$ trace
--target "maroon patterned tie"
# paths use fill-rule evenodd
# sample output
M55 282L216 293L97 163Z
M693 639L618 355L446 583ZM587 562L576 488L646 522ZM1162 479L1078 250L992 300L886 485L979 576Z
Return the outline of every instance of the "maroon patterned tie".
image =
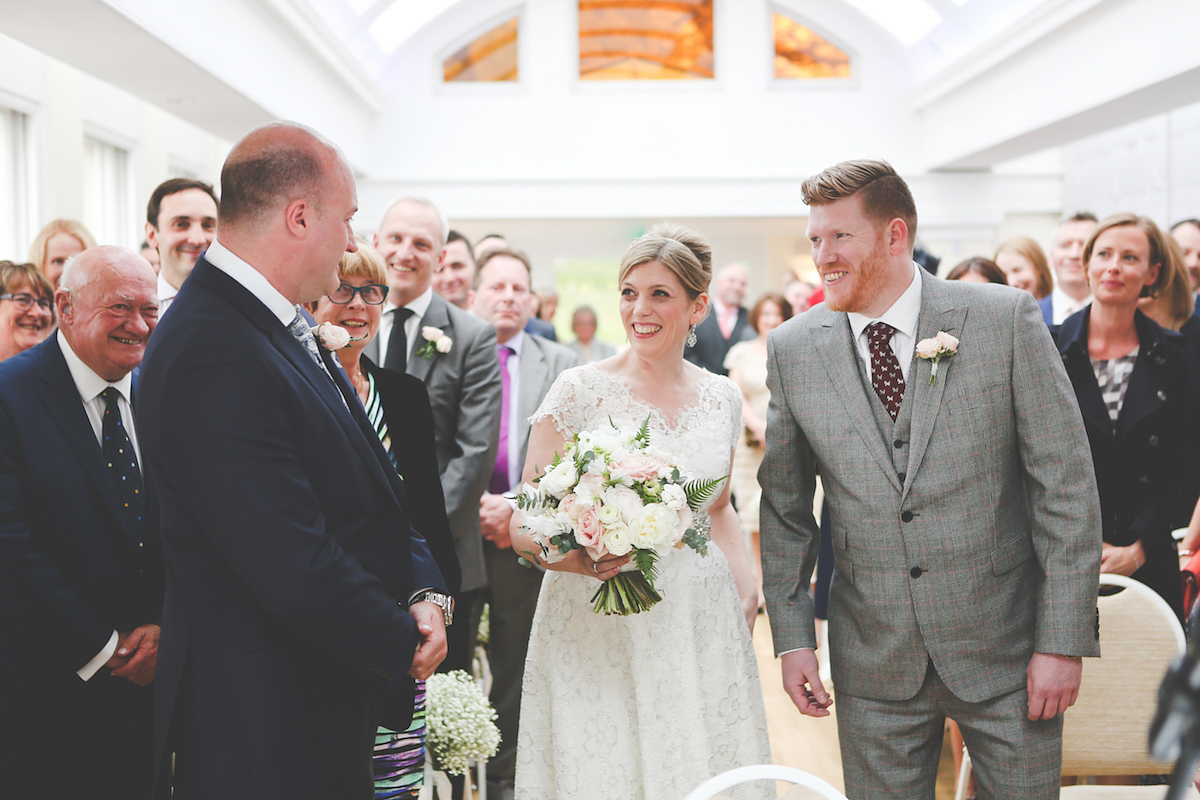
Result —
M896 329L886 323L874 322L866 328L871 365L872 384L878 396L885 406L894 421L897 417L905 391L905 382L897 359L890 345L890 341Z

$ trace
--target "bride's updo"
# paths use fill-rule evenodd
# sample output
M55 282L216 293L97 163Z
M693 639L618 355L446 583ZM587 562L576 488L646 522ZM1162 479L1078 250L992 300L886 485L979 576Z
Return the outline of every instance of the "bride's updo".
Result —
M695 299L699 294L707 292L712 276L711 246L699 234L683 226L670 223L660 223L632 243L622 258L618 279L622 283L631 269L647 262L658 261L673 272L680 281L691 299Z

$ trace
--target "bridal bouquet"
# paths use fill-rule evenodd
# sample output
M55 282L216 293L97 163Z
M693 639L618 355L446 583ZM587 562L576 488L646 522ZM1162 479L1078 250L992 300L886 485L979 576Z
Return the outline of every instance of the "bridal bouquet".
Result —
M636 432L622 431L610 420L607 428L577 433L532 486L526 483L517 501L524 514L523 524L541 548L541 557L527 552L521 563L560 561L574 549L584 549L594 561L608 555L629 555L634 568L602 583L592 599L597 613L627 615L647 610L663 599L654 586L659 556L670 548L687 545L700 554L707 555L707 539L692 527L693 514L712 496L724 478L704 481L687 479L669 455L650 446L649 417Z

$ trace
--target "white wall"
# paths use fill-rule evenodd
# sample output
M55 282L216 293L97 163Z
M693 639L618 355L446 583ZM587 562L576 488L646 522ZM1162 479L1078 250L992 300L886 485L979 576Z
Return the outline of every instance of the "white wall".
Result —
M83 219L84 136L91 136L129 151L133 214L122 240L114 243L134 247L143 239L144 207L154 186L173 175L172 166L184 166L204 181L215 182L229 144L115 86L110 85L12 39L0 34L0 107L14 108L30 115L32 192L33 213L29 229L19 233L14 241L0 243L0 258L24 259L33 236L49 220L60 217Z

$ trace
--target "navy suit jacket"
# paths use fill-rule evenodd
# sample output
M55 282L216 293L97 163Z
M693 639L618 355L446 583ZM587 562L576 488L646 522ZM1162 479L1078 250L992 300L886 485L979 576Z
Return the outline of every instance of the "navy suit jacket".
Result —
M127 630L160 621L163 573L158 534L156 493L148 475L145 481L145 528L138 533L125 521L115 487L56 336L45 342L0 363L0 687L0 764L6 756L20 757L30 715L58 715L64 702L72 704L70 720L62 720L68 738L86 748L89 737L134 735L117 726L139 715L132 706L113 707L114 697L104 684L119 681L124 698L145 707L143 739L149 740L149 689L99 674L86 684L75 674L105 647L114 630ZM0 784L15 792L12 773L3 768ZM100 730L83 721L106 720Z
M715 374L727 375L728 371L724 365L725 358L730 348L739 342L754 338L757 334L749 323L747 309L739 307L736 321L729 339L725 339L721 331L714 308L696 328L697 341L694 347L686 347L684 355L685 359Z
M405 606L414 589L446 587L425 543L410 525L404 489L344 375L323 349L332 382L271 312L240 284L202 258L151 338L138 392L141 445L159 481L167 581L156 697L156 742L161 757L176 751L175 798L329 798L365 778L369 793L371 747L376 721L403 730L411 717L414 683L407 675L420 636Z
M1053 327L1053 310L1052 295L1048 295L1038 300L1038 305L1042 313L1043 318L1047 326Z

